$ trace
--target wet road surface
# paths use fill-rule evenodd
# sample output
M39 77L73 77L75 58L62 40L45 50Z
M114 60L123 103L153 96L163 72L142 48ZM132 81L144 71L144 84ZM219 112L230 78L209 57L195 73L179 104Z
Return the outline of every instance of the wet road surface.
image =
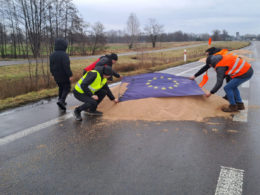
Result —
M248 110L243 117L238 117L238 121L216 118L211 118L204 122L182 121L151 122L143 121L119 121L113 122L91 117L84 115L82 123L76 122L71 113L72 107L79 103L70 95L68 99L68 104L71 109L65 115L58 110L55 99L41 101L37 103L0 113L0 194L193 194L197 195L220 194L249 194L255 195L260 193L259 181L260 177L260 133L259 129L260 121L260 103L259 99L260 91L259 87L260 81L260 42L254 42L248 49L253 51L250 57L257 59L252 64L255 71L254 77L248 83L241 87L241 94L244 100L248 101ZM196 62L162 71L183 76L191 76L204 63ZM210 80L206 88L210 90L216 80L214 71L209 71ZM223 89L218 94L223 95Z

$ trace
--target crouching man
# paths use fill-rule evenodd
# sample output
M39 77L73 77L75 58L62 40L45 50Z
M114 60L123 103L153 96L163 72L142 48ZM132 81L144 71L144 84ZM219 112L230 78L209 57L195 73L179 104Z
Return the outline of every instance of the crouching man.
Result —
M205 95L208 97L215 93L219 90L223 83L225 76L229 76L233 79L227 83L224 88L225 91L229 102L230 103L229 107L225 108L222 108L222 111L227 112L235 112L239 110L244 110L245 108L241 98L240 93L238 87L243 83L249 80L253 75L253 69L249 63L237 56L230 54L226 55L222 55L210 56L207 59L207 63L210 67L214 67L216 71L217 75L217 81L213 89Z
M110 100L115 102L116 104L120 101L114 97L107 84L107 79L111 77L113 73L113 71L111 67L107 66L102 66L104 67L98 67L94 70L88 71L77 83L74 88L73 93L76 99L85 103L80 106L75 108L74 113L75 118L77 121L81 121L82 119L81 115L81 111L85 111L87 114L92 115L102 115L103 113L96 110L98 105L103 99L106 95L110 98Z

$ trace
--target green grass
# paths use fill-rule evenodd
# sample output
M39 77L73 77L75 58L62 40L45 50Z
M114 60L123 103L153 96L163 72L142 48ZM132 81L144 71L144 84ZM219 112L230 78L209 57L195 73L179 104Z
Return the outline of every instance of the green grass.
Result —
M57 93L58 89L56 88L52 88L54 89L46 89L38 91L31 92L26 94L15 96L17 97L12 97L4 99L0 99L0 110L5 110L3 109L11 108L26 104L32 102L40 100L44 98L47 98L57 96Z

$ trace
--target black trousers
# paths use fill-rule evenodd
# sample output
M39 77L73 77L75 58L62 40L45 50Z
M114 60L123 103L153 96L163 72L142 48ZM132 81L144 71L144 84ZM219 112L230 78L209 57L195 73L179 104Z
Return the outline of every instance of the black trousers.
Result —
M66 98L69 93L71 88L71 84L70 81L66 81L68 82L57 82L57 84L59 88L59 100L65 102Z
M78 93L76 90L73 90L73 95L74 93L75 98L82 102L84 102L85 103L78 107L76 109L80 112L84 110L88 110L88 109L92 112L96 111L98 104L103 100L107 93L105 89L101 89L94 94L98 96L98 100L94 100L93 98L88 96L85 94Z

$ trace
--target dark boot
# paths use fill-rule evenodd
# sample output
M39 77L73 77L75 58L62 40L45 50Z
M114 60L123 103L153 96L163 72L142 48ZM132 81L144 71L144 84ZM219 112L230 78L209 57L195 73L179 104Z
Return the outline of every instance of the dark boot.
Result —
M225 112L237 112L238 110L238 106L236 105L230 105L227 107L222 108L222 111Z
M75 118L75 120L80 121L82 121L82 118L80 112L76 109L78 108L76 108L73 113Z
M62 100L58 100L57 104L59 107L61 109L65 111L66 111L66 108L64 102Z
M245 107L243 102L239 103L237 103L238 110L245 110Z
M86 111L85 110L86 114L96 116L101 116L104 114L102 112L95 110L97 111Z
M227 95L226 95L222 97L223 99L228 100Z

